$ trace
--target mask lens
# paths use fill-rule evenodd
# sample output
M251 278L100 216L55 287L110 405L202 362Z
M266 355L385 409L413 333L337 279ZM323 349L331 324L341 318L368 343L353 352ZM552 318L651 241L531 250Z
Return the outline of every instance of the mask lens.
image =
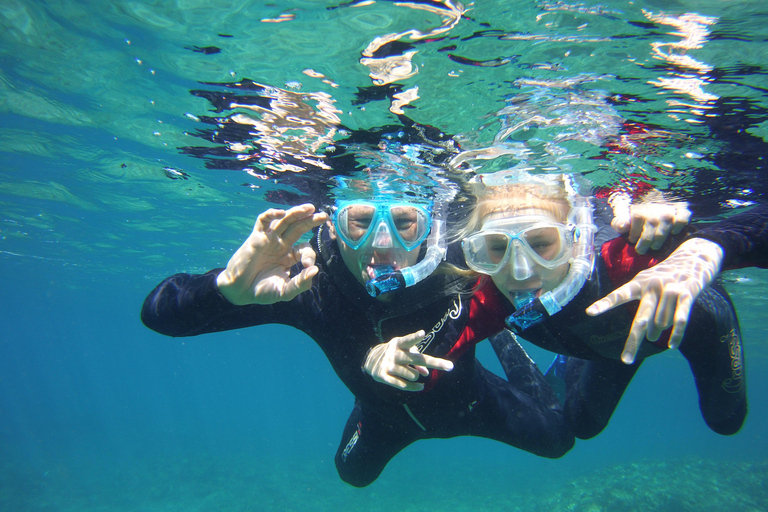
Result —
M488 262L497 265L501 263L509 247L510 238L508 235L500 234L490 234L485 237L484 243L486 247Z
M336 228L339 235L345 243L354 249L358 248L367 240L372 230L374 218L376 215L376 208L370 205L354 204L342 208L338 211L336 219Z
M397 237L405 248L409 250L413 249L423 241L427 234L429 224L429 220L426 212L422 209L410 206L394 206L389 209L391 223Z
M559 229L555 227L545 227L526 230L523 234L523 239L527 248L544 260L551 261L559 259L562 255L564 247L563 238Z
M467 264L470 268L478 272L489 274L493 274L499 271L506 261L506 257L511 237L503 233L489 233L479 232L464 240L462 244Z

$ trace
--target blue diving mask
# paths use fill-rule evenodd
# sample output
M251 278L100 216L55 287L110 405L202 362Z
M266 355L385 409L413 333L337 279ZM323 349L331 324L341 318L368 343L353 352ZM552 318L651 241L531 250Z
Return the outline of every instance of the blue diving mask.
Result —
M350 249L357 250L367 245L377 250L402 249L409 252L419 247L429 234L431 222L431 211L423 205L385 200L351 200L337 203L332 219L338 236Z

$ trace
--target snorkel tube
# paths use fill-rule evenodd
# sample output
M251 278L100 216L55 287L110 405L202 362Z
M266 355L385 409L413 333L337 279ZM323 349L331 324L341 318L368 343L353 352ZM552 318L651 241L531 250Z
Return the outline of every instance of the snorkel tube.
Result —
M516 311L504 320L509 329L518 334L530 327L539 323L558 312L575 297L582 288L592 272L595 259L594 240L596 229L592 219L592 208L587 198L576 194L567 178L566 185L569 189L569 199L572 205L568 218L569 224L575 225L574 238L574 255L567 275L558 286L536 298L531 294L519 297L515 302Z
M432 210L432 216L433 220L427 242L427 248L424 258L416 264L408 267L383 273L370 280L366 284L366 289L371 297L377 297L382 294L412 286L429 276L445 258L447 253L447 244L445 235L447 210L451 201L456 194L456 190L449 186L445 186L440 189Z

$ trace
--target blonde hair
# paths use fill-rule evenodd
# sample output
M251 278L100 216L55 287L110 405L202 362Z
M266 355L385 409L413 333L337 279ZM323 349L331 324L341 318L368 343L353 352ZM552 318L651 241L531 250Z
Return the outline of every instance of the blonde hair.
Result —
M554 220L565 223L572 207L569 188L562 175L549 175L545 181L537 179L527 182L519 182L487 185L481 181L474 183L475 204L471 206L469 212L460 226L451 237L454 240L460 240L480 230L486 217L494 213L504 213L513 216L522 211L533 209L552 216Z

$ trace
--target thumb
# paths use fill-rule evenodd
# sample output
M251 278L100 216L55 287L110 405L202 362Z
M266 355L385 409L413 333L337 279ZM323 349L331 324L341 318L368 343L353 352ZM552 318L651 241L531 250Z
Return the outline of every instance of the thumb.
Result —
M292 278L290 280L283 289L281 296L281 301L290 301L301 293L308 291L311 287L313 278L319 271L318 267L312 266L302 270L301 272Z

